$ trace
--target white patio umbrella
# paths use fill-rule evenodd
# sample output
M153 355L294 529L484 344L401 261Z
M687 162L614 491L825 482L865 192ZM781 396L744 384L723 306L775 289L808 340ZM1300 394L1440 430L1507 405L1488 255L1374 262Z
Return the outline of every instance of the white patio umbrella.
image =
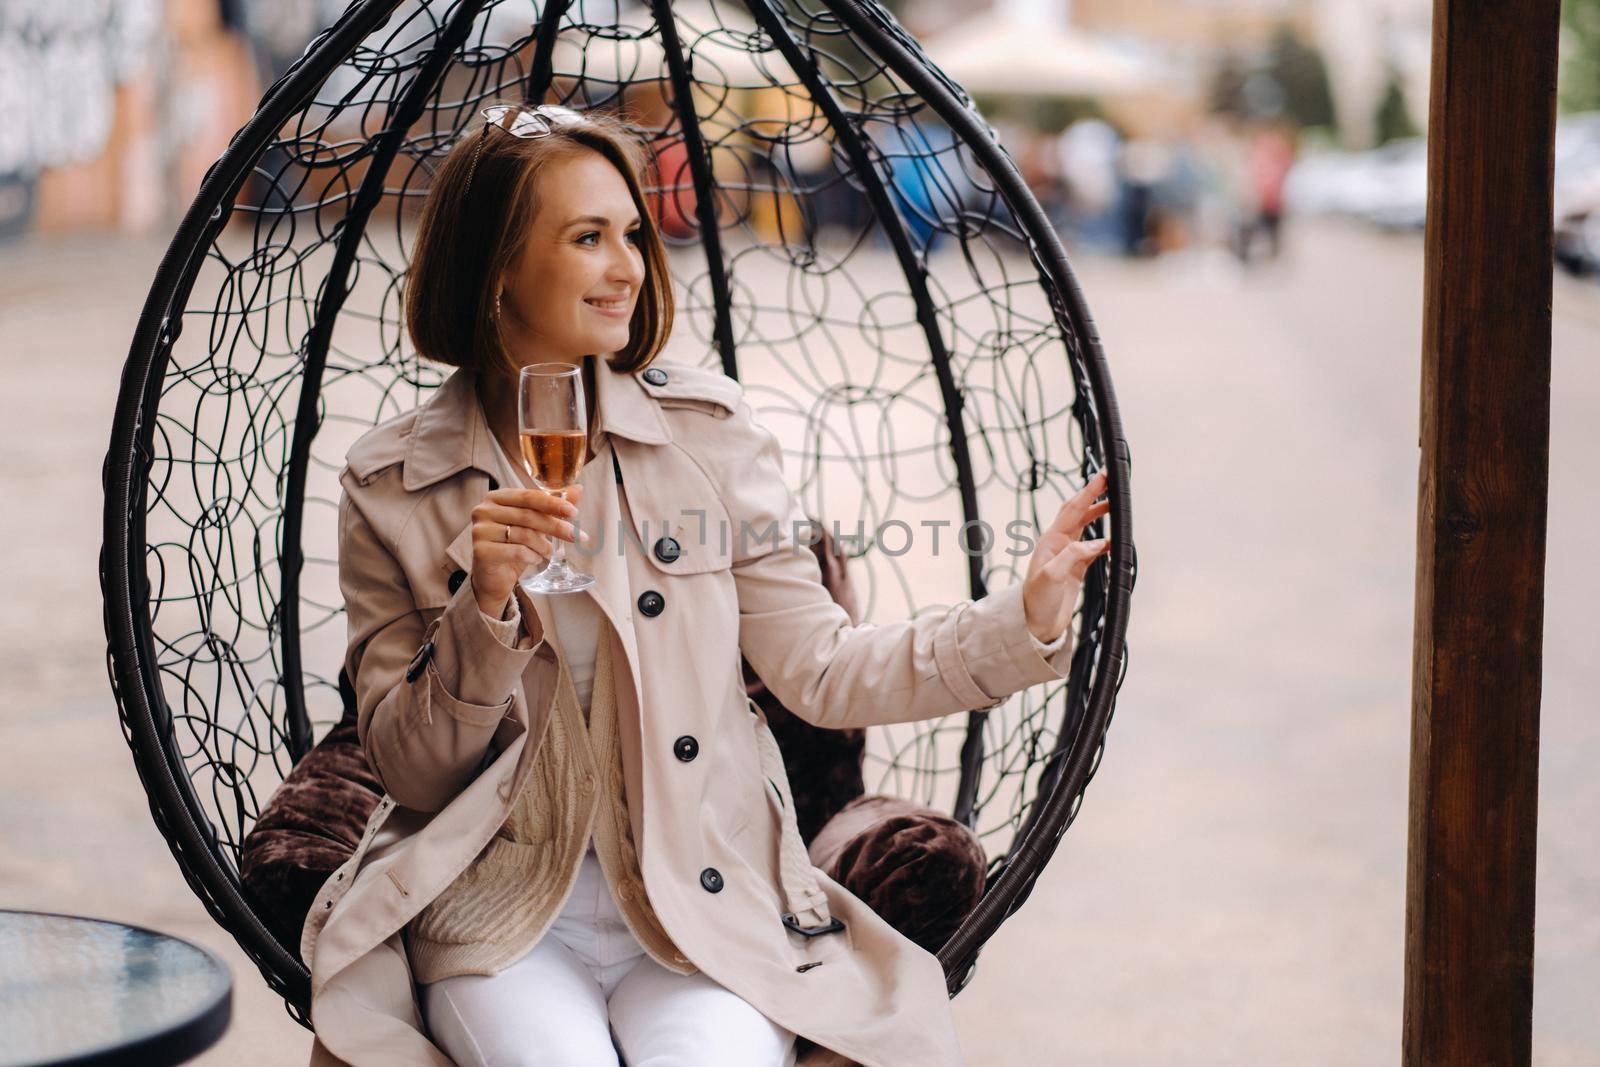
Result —
M922 46L931 59L956 82L972 93L1036 96L1105 96L1173 87L1174 75L1154 60L1114 43L1064 25L1013 14L975 17L943 31Z

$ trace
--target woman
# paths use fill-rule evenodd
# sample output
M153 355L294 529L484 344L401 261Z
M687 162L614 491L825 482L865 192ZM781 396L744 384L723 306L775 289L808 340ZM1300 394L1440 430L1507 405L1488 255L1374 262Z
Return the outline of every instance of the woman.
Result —
M1025 582L914 620L856 628L823 588L774 436L758 424L736 381L706 369L656 360L673 320L665 256L638 182L641 148L613 116L511 108L453 148L435 177L419 226L407 291L407 324L420 354L458 368L425 405L375 427L350 449L341 479L339 571L350 623L346 667L357 691L359 736L386 791L354 856L326 882L306 923L301 948L312 972L313 1063L862 1064L953 1065L961 1061L940 964L807 861L778 752L742 695L741 651L783 704L811 723L836 728L927 719L997 704L1016 690L1066 675L1071 615L1084 570L1108 543L1078 541L1085 523L1105 513L1100 475L1064 506L1029 558ZM536 490L518 461L515 379L522 364L580 363L591 407L586 462L567 502ZM557 537L598 581L582 593L529 597L516 580L547 557Z

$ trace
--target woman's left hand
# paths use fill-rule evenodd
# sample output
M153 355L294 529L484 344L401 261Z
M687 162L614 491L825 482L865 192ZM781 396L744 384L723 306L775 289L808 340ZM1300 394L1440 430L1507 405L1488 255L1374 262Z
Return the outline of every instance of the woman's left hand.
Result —
M1052 523L1040 538L1030 558L1023 586L1023 600L1028 630L1040 641L1047 644L1059 637L1070 623L1084 574L1091 563L1110 549L1110 537L1085 541L1080 539L1085 525L1109 512L1110 500L1097 500L1108 482L1103 468L1090 478L1083 489L1064 503Z

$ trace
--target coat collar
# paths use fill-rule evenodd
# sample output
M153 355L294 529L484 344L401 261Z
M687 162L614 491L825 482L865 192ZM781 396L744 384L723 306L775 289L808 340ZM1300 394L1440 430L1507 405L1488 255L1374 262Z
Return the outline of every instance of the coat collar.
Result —
M478 395L476 374L469 368L457 368L418 412L406 449L403 470L403 487L414 492L469 467L494 477L497 473L496 448ZM596 358L596 412L599 432L651 444L667 444L673 439L657 404L633 373L616 371L603 356Z

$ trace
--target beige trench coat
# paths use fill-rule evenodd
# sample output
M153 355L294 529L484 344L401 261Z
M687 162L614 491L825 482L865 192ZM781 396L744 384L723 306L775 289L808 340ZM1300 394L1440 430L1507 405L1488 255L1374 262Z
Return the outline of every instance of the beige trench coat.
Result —
M1019 689L1065 676L1072 640L1046 660L1025 627L1020 583L911 621L855 626L824 589L814 555L791 535L803 515L784 481L778 440L756 421L737 381L704 369L664 361L642 374L616 373L601 358L597 370L597 456L585 469L581 524L596 540L568 557L597 576L595 596L613 626L617 713L632 828L647 894L667 932L693 964L775 1021L820 1045L801 1065L837 1062L830 1049L870 1067L948 1067L962 1061L942 971L936 957L906 938L820 870L809 867L845 931L807 938L784 927L778 854L783 806L763 775L755 717L747 708L737 662L741 649L775 696L807 722L837 728L931 719L997 703ZM301 947L312 977L313 1064L448 1065L450 1061L426 1036L404 950L402 927L463 870L503 823L529 772L551 714L559 662L549 641L523 651L499 642L483 622L470 581L471 511L491 485L520 485L490 436L471 372L457 369L424 405L376 426L349 449L341 479L339 574L350 622L347 667L357 691L360 740L387 789L355 854L324 883L305 924ZM519 607L553 628L545 598L517 589ZM652 550L664 531L680 543L680 557L666 563ZM675 755L675 741L695 737L699 756L686 761ZM639 606L647 590L665 601L653 615Z

